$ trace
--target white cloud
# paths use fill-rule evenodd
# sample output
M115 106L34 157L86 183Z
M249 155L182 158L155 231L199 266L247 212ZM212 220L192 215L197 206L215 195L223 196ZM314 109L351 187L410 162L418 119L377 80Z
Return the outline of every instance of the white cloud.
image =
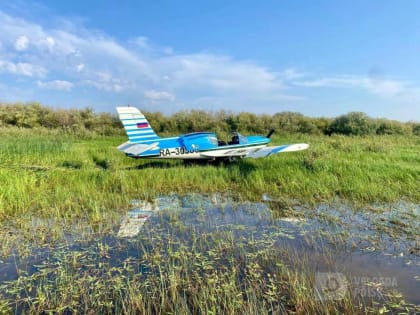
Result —
M369 79L366 83L365 88L378 95L385 97L392 97L397 96L404 92L409 88L406 82L393 80L379 79Z
M319 79L303 81L295 81L294 84L298 86L308 87L317 88L315 87L326 88L359 88L363 89L380 96L387 97L395 96L403 92L408 88L408 84L403 81L384 79L378 79L361 76L351 75L341 75L343 76L328 77L324 77Z
M133 87L131 83L125 81L118 78L114 78L108 73L97 72L92 79L81 80L81 85L92 87L102 91L110 92L114 92L118 93L129 89Z
M47 48L49 52L52 52L55 45L55 41L53 37L49 36L45 37L47 38L43 38L38 41L38 45L41 47L43 47Z
M28 48L29 40L25 35L20 35L16 40L14 44L15 49L18 51L23 51L27 49Z
M108 82L101 82L93 80L85 80L80 83L83 85L84 85L96 88L96 89L109 92L120 92L124 89L123 88L120 84L116 83Z
M43 77L47 73L46 69L41 66L35 65L29 63L21 62L15 63L8 61L4 61L0 60L0 72L8 73L16 75L21 75L31 77Z
M175 55L158 59L160 65L156 68L162 72L162 78L170 78L170 84L174 87L179 89L202 88L210 90L220 94L228 94L241 92L247 94L261 94L271 92L281 93L285 86L284 82L273 72L252 62L234 60L230 57L221 55L207 54L192 54L188 55Z
M89 78L81 81L81 85L90 86L102 91L119 93L120 92L132 89L135 87L135 82L128 80L119 78L114 76L108 72L99 72L101 71L89 74Z
M174 53L174 49L171 47L165 47L163 50L164 53L168 55L170 55Z
M131 40L130 41L130 42L142 49L149 49L149 42L148 38L143 36L140 36L135 38Z
M80 65L79 63L76 67L76 71L79 73L82 72L85 67L85 66L82 62Z
M74 86L75 85L71 82L63 80L51 80L53 81L48 81L44 82L40 81L37 81L37 85L42 88L50 89L67 91L71 91Z
M175 93L179 101L192 104L207 95L222 99L236 100L230 106L238 106L242 100L268 102L300 99L299 97L285 94L285 77L296 76L297 71L289 69L283 74L274 72L251 61L240 61L228 56L208 53L178 54L170 47L160 47L152 45L149 39L140 36L123 44L99 32L74 26L63 29L47 29L38 24L0 13L0 22L5 28L6 32L0 33L0 42L9 42L14 35L14 39L25 31L31 34L31 43L34 43L34 49L28 54L19 58L27 58L26 63L39 64L53 76L65 76L72 79L79 86L89 86L99 90L113 93L126 91L133 98L174 100ZM159 94L159 92L173 91L168 94ZM51 54L45 54L46 48Z
M279 73L280 76L286 80L293 80L305 77L306 75L307 77L307 73L301 72L294 68L288 68Z
M173 101L175 100L175 96L172 94L168 92L164 91L148 90L150 91L145 91L144 94L145 98L154 102L159 101Z

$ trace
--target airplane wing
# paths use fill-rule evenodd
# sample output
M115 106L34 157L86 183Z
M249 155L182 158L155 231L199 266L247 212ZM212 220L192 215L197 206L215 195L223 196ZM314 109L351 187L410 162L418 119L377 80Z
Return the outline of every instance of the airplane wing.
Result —
M249 158L256 158L267 157L274 154L286 152L290 152L303 150L307 149L310 145L303 143L299 144L294 144L288 145L274 146L266 147L253 151L250 152L244 157Z
M310 145L302 143L303 144L295 144L278 146L262 147L257 148L253 147L229 148L217 150L209 152L201 153L200 156L208 158L225 158L232 157L257 158L266 157L277 153L297 151L303 150L307 149Z

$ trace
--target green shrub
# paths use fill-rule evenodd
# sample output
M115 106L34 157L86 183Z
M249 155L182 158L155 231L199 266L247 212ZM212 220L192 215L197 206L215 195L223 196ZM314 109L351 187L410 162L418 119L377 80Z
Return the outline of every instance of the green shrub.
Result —
M419 124L413 123L405 123L384 119L375 120L360 112L351 112L333 119L329 118L311 118L295 112L279 112L273 115L244 112L236 113L223 110L216 112L197 110L185 110L167 116L159 112L144 112L155 131L163 136L187 133L197 131L213 131L222 136L226 136L232 131L239 131L245 134L266 134L270 129L274 129L280 134L291 134L295 133L318 134L368 135L370 134L387 135L391 134L402 135L420 134ZM55 109L36 103L17 103L13 104L0 104L0 126L13 126L21 128L36 128L59 129L63 130L67 133L85 138L100 135L104 136L121 135L125 134L121 123L116 114L108 113L95 113L92 108L76 109Z
M420 136L420 124L414 124L412 130L414 135Z
M334 119L330 125L328 131L329 134L337 133L347 135L358 135L356 136L374 134L376 133L376 122L365 114L361 112L350 112L350 113L340 116Z

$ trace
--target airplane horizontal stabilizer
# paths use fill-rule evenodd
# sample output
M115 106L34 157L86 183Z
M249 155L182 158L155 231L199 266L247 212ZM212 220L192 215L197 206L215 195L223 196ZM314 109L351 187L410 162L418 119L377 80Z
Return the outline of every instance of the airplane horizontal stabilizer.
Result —
M153 143L149 145L150 144L143 144L127 142L118 147L119 150L127 154L134 155L138 155L149 150L154 150L158 148L158 142Z

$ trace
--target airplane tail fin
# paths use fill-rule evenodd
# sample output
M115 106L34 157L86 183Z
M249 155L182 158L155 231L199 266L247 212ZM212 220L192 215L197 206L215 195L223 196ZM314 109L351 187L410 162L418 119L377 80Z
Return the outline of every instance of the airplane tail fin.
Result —
M129 106L116 107L120 119L125 129L130 142L138 143L151 141L159 139L159 137L154 131L145 117L137 108Z

